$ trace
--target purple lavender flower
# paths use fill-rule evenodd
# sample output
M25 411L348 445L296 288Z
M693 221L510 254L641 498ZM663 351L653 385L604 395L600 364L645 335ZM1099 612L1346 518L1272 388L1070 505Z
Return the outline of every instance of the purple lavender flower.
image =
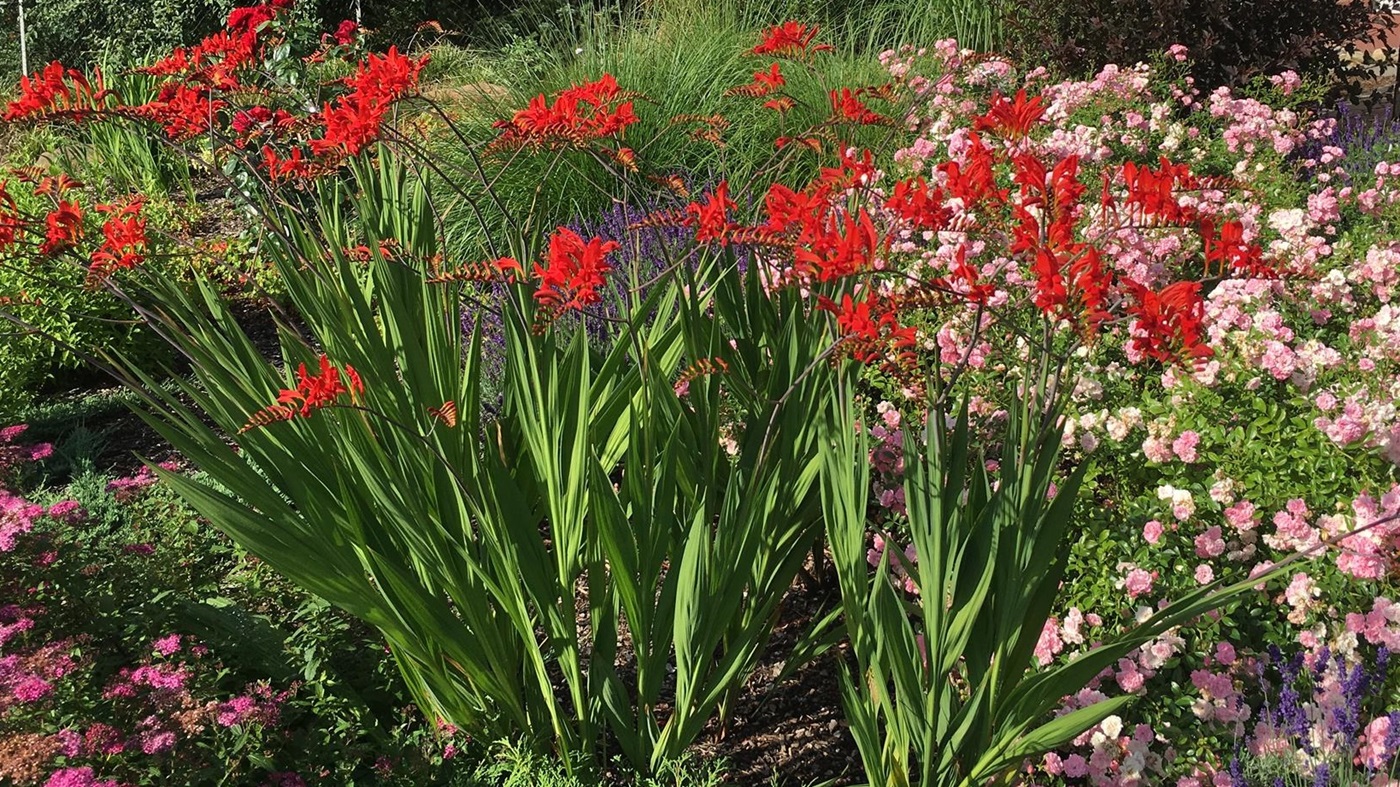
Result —
M1365 701L1370 689L1371 677L1362 664L1349 671L1340 655L1336 658L1344 701L1342 705L1334 709L1332 720L1335 732L1341 736L1346 746L1350 748L1355 746L1360 728Z
M1331 651L1327 646L1323 646L1320 650L1314 663L1313 670L1313 676L1315 680L1321 680L1325 673L1327 668L1332 661Z
M1389 725L1383 746L1386 752L1393 758L1400 749L1400 711L1394 711L1388 714Z
M1387 104L1374 112L1344 101L1338 103L1331 113L1336 125L1330 135L1319 139L1309 139L1294 152L1298 159L1319 159L1325 146L1343 149L1345 155L1339 164L1353 180L1369 180L1377 163L1394 159L1400 149L1400 117L1396 117L1393 108ZM1316 172L1329 168L1317 167L1311 171Z
M594 346L606 349L620 337L622 323L635 305L644 301L674 267L695 264L693 232L681 226L636 227L647 215L682 209L685 203L664 194L637 204L617 202L596 218L574 220L567 228L585 237L598 237L621 244L610 258L613 271L601 292L603 301L583 315L569 314L562 316L556 325L565 331L580 327ZM503 309L506 290L504 284L477 285L471 297L479 303L479 308L462 310L462 330L469 333L480 320L482 335L483 374L486 380L497 383L502 377L505 362ZM730 247L741 271L747 267L751 251L742 247Z

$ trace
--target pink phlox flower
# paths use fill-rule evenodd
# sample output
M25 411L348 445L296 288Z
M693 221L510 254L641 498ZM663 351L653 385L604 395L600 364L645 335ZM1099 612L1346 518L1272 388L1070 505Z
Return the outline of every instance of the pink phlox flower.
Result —
M98 781L91 767L80 767L64 768L53 772L45 783L43 787L118 787L118 783L114 780Z

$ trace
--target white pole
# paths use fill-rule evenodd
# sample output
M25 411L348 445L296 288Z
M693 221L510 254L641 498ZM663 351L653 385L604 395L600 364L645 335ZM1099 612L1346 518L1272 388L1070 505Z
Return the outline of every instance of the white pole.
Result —
M24 0L17 0L18 4L18 16L20 47L21 67L22 74L28 74L26 32L24 8Z
M355 0L354 4L355 16L355 20L357 27L361 24L361 0Z

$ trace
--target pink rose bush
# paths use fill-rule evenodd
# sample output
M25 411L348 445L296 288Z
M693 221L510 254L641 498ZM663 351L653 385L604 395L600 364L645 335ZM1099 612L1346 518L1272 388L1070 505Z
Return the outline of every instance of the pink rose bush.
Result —
M1066 603L1045 626L1032 658L1038 666L1073 657L1191 587L1258 573L1300 552L1307 556L1281 585L1262 587L1256 599L1149 644L1102 676L1088 691L1140 695L1122 719L1025 768L1024 784L1265 784L1230 770L1238 741L1253 735L1265 750L1301 751L1298 736L1270 736L1278 704L1276 669L1294 654L1329 665L1317 680L1341 687L1365 661L1357 645L1396 648L1399 611L1390 601L1400 578L1400 396L1400 243L1388 238L1400 213L1400 163L1382 162L1359 177L1334 137L1335 122L1292 102L1303 92L1299 75L1285 71L1242 92L1221 88L1204 95L1175 69L1187 53L1176 46L1159 63L1105 67L1091 79L1054 82L1041 70L1024 70L942 43L928 51L908 49L885 53L890 72L922 91L905 124L915 138L894 156L894 176L943 177L928 162L966 159L977 121L972 113L990 93L1030 92L1045 101L1045 114L1015 146L1081 162L1186 160L1211 176L1173 198L1236 232L1231 260L1257 247L1260 275L1225 278L1202 292L1201 327L1208 350L1187 366L1163 366L1133 350L1131 325L1113 330L1080 348L1063 445L1096 468L1096 488L1084 505L1090 522L1063 590ZM948 232L911 237L890 249L891 264L917 278L968 264L993 284L986 302L953 302L921 329L927 351L958 370L949 382L971 394L970 415L984 426L996 423L1007 377L1020 377L1027 349L1013 332L983 326L1015 324L1014 304L1032 277L999 254L997 246ZM1108 266L1149 288L1195 255L1221 249L1167 222L1103 227ZM872 556L899 542L898 433L873 429L880 544ZM1382 740L1391 708L1368 708L1337 744L1376 774L1389 768L1395 751ZM1327 737L1324 721L1346 693L1338 687L1321 700L1307 735ZM907 392L886 385L882 412L906 408ZM898 583L916 555L888 561ZM1086 636L1089 609L1103 628ZM1396 680L1377 675L1371 685L1396 687ZM1068 697L1066 711L1089 701Z

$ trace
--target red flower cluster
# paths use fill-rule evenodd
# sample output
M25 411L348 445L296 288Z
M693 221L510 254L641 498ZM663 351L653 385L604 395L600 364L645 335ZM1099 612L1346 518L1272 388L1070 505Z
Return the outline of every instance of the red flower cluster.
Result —
M637 121L631 99L635 94L620 90L612 74L604 74L599 80L573 86L557 94L552 103L542 94L532 99L526 109L515 112L510 120L497 121L494 126L502 131L494 146L510 148L524 147L556 149L585 147L593 140L622 134L626 127Z
M993 131L1005 139L1012 140L1024 139L1036 124L1044 117L1045 109L1042 97L1038 95L1028 99L1026 90L1019 90L1014 99L1008 99L997 92L993 94L989 111L974 120L973 129L977 131Z
M346 19L339 23L336 30L331 36L335 43L340 46L348 46L354 44L359 36L359 26L352 20Z
M234 141L235 147L244 147L249 141L262 136L277 138L290 131L296 124L296 119L284 109L273 109L262 106L255 106L244 110L239 110L234 113L230 126L237 136Z
M1035 304L1051 319L1066 319L1089 333L1107 317L1107 297L1113 281L1097 247L1076 241L1075 227L1080 215L1080 202L1087 189L1078 179L1079 158L1075 155L1063 159L1047 174L1044 163L1030 153L1013 156L1014 178L1019 187L1018 197L1011 207L1017 220L1011 251L1028 253L1033 259L1031 268L1035 278Z
M1159 292L1153 292L1133 282L1127 284L1135 302L1128 310L1134 321L1130 327L1131 337L1127 348L1132 352L1164 363L1209 358L1213 353L1206 343L1202 325L1204 307L1200 292L1200 281L1179 281L1165 287Z
M291 0L273 0L267 3L231 9L225 28L207 37L192 47L178 47L170 54L150 66L137 70L144 73L163 76L180 76L191 82L205 85L221 90L231 90L239 85L238 72L251 65L260 50L259 33L263 26L291 7Z
M426 55L416 60L400 54L395 46L383 55L371 55L345 83L352 91L338 98L334 104L326 104L322 115L325 128L323 138L310 141L311 151L321 157L355 156L379 137L382 122L393 104L416 89L418 77L428 59Z
M555 314L571 309L579 309L602 300L597 290L605 283L604 275L611 270L606 258L608 254L620 247L618 242L594 238L585 242L581 236L566 227L559 227L551 238L545 265L533 264L533 274L540 282L534 297L541 305Z
M868 271L872 268L878 249L883 247L885 240L876 231L868 211L861 207L854 213L830 213L822 223L803 226L801 235L806 239L799 242L794 258L795 267L800 274L815 271L818 281L827 281L857 275Z
M914 179L897 182L892 194L883 205L917 229L937 231L946 227L953 215L952 210L944 205L944 195L941 189L930 187L924 178L921 176Z
M212 128L216 114L226 106L226 102L212 97L209 88L202 85L168 84L162 88L154 101L125 110L126 114L160 124L172 141L188 140L206 133Z
M1150 218L1170 225L1185 226L1196 220L1196 210L1181 206L1176 196L1176 187L1191 182L1190 168L1183 164L1173 164L1163 157L1157 170L1128 161L1121 167L1121 176L1126 187L1125 204L1133 209L1130 219L1141 222ZM1103 200L1105 207L1112 208L1113 200L1106 175Z
M969 134L968 147L965 157L965 165L954 160L939 164L937 168L945 177L944 190L950 195L961 200L966 208L974 208L984 201L1004 202L1010 191L998 188L994 166L995 160L992 151L976 133Z
M723 245L729 243L729 233L735 226L728 218L728 211L734 208L735 204L728 196L728 181L722 181L703 204L691 203L686 208L686 226L694 226L696 230L696 241L702 243L716 241Z
M812 45L819 30L818 26L808 27L796 21L789 21L765 30L761 42L751 50L752 54L761 55L769 55L799 59L808 59L817 52L831 51L833 47L828 44Z
M270 180L274 183L307 179L326 168L317 165L314 161L305 158L301 148L293 148L288 156L284 157L268 144L262 147L262 163Z
M31 76L21 76L18 98L8 103L1 119L6 122L63 116L76 121L81 120L95 110L101 109L110 93L103 88L100 71L97 75L97 86L92 85L83 73L73 69L66 69L56 60Z
M724 96L744 96L753 98L764 97L769 95L786 85L786 80L781 72L779 63L775 62L770 65L769 71L758 71L753 73L753 79L751 83L731 88L725 91Z
M147 251L146 220L141 215L143 200L138 198L123 206L107 205L96 205L97 212L109 215L102 228L104 239L102 246L92 254L88 277L93 281L105 278L114 270L132 268L143 262Z
M59 200L56 208L47 214L45 220L45 240L39 249L42 255L52 255L76 246L83 235L83 213L77 201Z
M271 405L255 413L239 430L239 434L279 421L290 420L298 415L308 419L315 410L336 404L341 397L348 394L353 398L364 393L364 385L358 373L352 366L346 365L343 371L348 384L342 378L342 372L331 363L326 355L321 355L319 359L319 374L309 374L305 363L300 364L297 371L297 388L280 390L276 405Z
M826 296L819 296L819 308L835 314L843 350L856 360L866 364L913 350L916 340L916 329L912 327L901 327L891 303L872 294L858 303L847 293L839 306Z
M0 181L0 253L4 253L16 245L25 227L25 223L19 215L16 202L8 192L5 181Z
M831 90L829 94L833 112L832 122L847 122L862 125L893 125L893 121L889 118L871 110L859 97L863 91L860 89L852 90L846 86L838 90Z
M1257 244L1245 242L1243 238L1244 228L1239 221L1224 221L1217 237L1214 222L1208 218L1202 218L1199 223L1205 254L1205 274L1210 276L1213 265L1218 275L1224 276L1231 272L1257 278L1277 278L1277 272L1264 261L1262 248Z

